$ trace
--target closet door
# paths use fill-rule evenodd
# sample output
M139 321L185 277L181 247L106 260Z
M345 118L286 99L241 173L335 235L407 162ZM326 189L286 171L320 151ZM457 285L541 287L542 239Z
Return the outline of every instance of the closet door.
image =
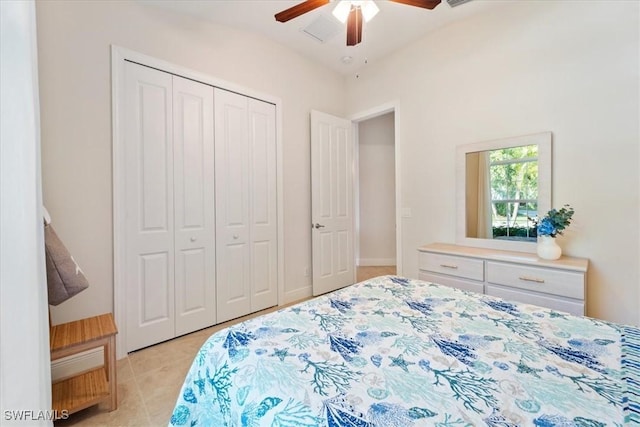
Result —
M251 313L251 259L249 208L250 201L249 186L249 169L250 165L248 127L248 99L243 96L216 88L214 92L215 114L215 181L216 221L217 319L218 323Z
M175 335L181 335L216 324L215 283L215 233L214 210L214 156L213 123L213 87L179 77L173 76L174 182L175 224Z
M130 351L172 338L175 334L174 297L174 214L173 191L173 109L172 75L127 62L125 79L126 97L124 108L125 146L126 208L126 248L125 259L127 299L127 337L126 350Z
M277 223L276 158L275 105L253 99L248 99L249 123L250 179L249 183L250 211L251 277L251 312L258 311L272 306L277 305Z
M221 322L277 305L277 217L275 107L271 104L223 90L215 89L215 156L217 259L217 286L218 304L217 321Z

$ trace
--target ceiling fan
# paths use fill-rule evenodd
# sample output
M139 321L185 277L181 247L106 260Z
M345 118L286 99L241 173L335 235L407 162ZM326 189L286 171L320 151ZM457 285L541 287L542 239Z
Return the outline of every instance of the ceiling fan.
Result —
M379 10L372 0L337 0L338 4L332 13L339 19L347 24L347 46L354 46L362 41L362 31L363 21L369 21ZM333 0L306 0L301 3L278 13L274 16L277 22L285 22L325 5ZM389 0L394 2L427 9L434 9L442 0Z

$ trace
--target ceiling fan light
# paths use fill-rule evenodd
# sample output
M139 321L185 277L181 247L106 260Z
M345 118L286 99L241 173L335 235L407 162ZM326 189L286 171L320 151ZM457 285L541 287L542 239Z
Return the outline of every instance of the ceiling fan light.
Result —
M339 0L337 5L334 9L332 13L337 19L343 23L346 23L351 7L351 2L347 0Z
M361 2L361 6L360 6L362 11L364 22L369 22L379 11L379 9L373 0L366 0Z

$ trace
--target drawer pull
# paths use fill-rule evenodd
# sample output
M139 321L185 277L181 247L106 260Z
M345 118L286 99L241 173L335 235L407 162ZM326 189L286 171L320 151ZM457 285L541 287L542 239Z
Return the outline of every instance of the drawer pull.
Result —
M522 276L518 279L525 281L540 283L545 283L545 280L543 279L529 277L525 276Z
M452 269L457 269L458 267L457 265L447 264L440 264L441 267Z

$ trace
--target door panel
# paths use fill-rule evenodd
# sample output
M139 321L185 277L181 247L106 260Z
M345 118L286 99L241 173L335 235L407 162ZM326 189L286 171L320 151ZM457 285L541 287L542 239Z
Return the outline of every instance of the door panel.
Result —
M352 264L349 258L349 250L351 246L349 241L352 237L347 230L340 230L335 232L335 239L336 245L335 250L337 254L336 272L339 274L349 274L349 269Z
M258 311L272 306L277 305L277 225L276 160L275 106L265 102L249 99L249 144L251 155L250 183L251 241L251 268L252 272L251 311Z
M318 240L318 251L314 252L315 256L319 254L319 260L320 268L318 268L318 278L322 279L324 278L331 277L334 271L333 266L333 243L334 233L329 231L318 231L315 238ZM316 273L316 267L314 262L314 278Z
M265 278L269 279L272 274L272 270L271 266L273 258L271 242L267 241L253 243L253 248L254 259L252 272L253 288L253 297L257 296L258 298L267 297L272 290L272 288L270 280L265 280Z
M176 324L176 335L180 335L213 325L216 321L216 302L214 190L213 87L179 77L173 76L174 117L174 179L176 275L175 282Z
M249 308L247 291L246 287L233 285L236 284L248 283L250 279L246 273L248 269L247 260L247 245L242 243L240 244L230 244L226 245L225 259L226 263L226 268L222 271L226 274L223 278L224 282L230 285L223 288L226 296L225 300L229 305L238 304L243 307L243 311L229 313L234 317L237 317L248 313Z
M353 143L351 133L351 123L347 120L312 110L311 117L312 220L312 251L313 273L313 295L319 295L352 284L355 280L355 263L353 246L354 234L353 199Z
M331 123L319 121L313 128L317 133L317 146L312 148L312 153L317 153L318 158L317 160L319 168L319 175L316 179L320 180L317 186L312 189L318 192L318 210L313 213L320 219L330 219L332 212L333 193L334 187L332 184L332 179L333 173L332 169L331 134L332 128ZM313 158L311 162L315 163L317 159ZM312 196L316 201L316 194Z
M159 253L141 254L139 259L140 263L139 269L140 277L137 282L139 299L141 311L139 317L139 327L146 327L158 322L163 322L171 316L171 311L169 305L172 289L170 289L170 267L169 262L170 254L166 252Z
M250 252L249 237L250 230L249 217L249 141L248 137L247 98L225 90L215 89L215 185L216 189L215 202L217 208L216 227L217 237L216 241L217 261L217 321L221 322L248 314L251 310Z
M196 249L187 249L177 252L176 258L176 265L181 265L180 269L176 268L176 284L180 282L187 285L180 287L176 286L176 301L182 301L179 305L180 309L177 316L185 316L196 315L205 310L210 297L206 280L206 272L208 267L207 252L206 248L198 248ZM215 320L208 319L206 324L200 327L210 326L214 324ZM176 335L182 334L176 330Z
M168 168L168 163L171 159L171 137L169 133L171 125L166 116L171 110L171 96L167 88L146 82L140 81L138 85L140 108L138 112L141 121L138 136L140 152L137 160L141 179L139 190L142 204L140 231L147 232L163 232L168 233L172 232L169 220L172 216L170 211L171 197L169 183L171 172Z
M125 111L125 172L128 181L125 198L126 219L126 246L125 261L127 300L127 352L174 337L175 332L174 323L174 254L173 173L172 78L169 74L131 63L126 63L125 84L126 88Z
M343 128L335 128L335 141L333 149L336 157L335 162L335 218L344 219L349 219L350 209L353 205L353 200L351 200L352 186L350 178L352 177L352 160L353 146L349 144L348 135L348 130Z

